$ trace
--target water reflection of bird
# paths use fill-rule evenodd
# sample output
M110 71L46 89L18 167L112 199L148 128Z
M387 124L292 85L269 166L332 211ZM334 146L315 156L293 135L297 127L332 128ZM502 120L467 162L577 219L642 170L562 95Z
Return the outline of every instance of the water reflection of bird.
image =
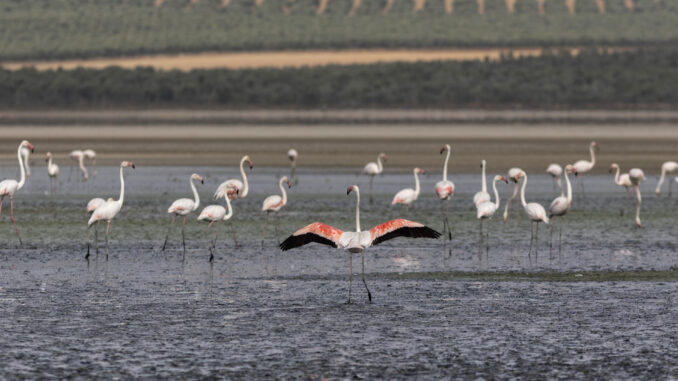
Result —
M436 193L441 201L441 211L444 217L444 224L443 235L447 229L447 231L449 240L451 240L451 231L447 214L450 199L454 194L454 183L448 180L447 177L448 164L451 154L451 146L447 144L440 149L440 154L447 152L443 170L443 179L437 183L436 182L435 189Z
M270 213L270 212L274 212L275 224L275 229L276 239L278 239L278 212L281 208L285 206L287 202L287 195L283 186L283 182L287 184L290 189L292 185L289 179L284 175L279 181L279 186L282 196L276 195L272 195L267 197L263 202L262 207L262 211L266 212L266 218L264 227L262 235L261 245L263 249L265 239L266 229ZM279 240L277 244L280 244Z
M185 257L186 246L185 245L185 232L186 216L190 213L194 211L199 207L200 201L199 195L195 186L193 180L199 180L201 184L204 184L203 178L199 174L193 173L189 179L190 186L192 190L194 198L193 200L188 198L182 198L174 201L167 210L167 212L173 215L162 249L164 252L168 240L171 229L178 215L183 216L182 231L181 229L182 238L183 252Z
M573 166L576 170L580 178L580 186L584 196L584 188L583 179L582 175L589 172L594 168L595 164L595 154L599 149L598 144L594 141L589 144L589 149L591 157L591 161L584 160L580 160L574 163Z
M415 182L415 189L407 188L403 189L396 193L392 201L392 205L398 204L405 205L406 211L408 210L410 204L417 200L420 193L420 184L418 174L423 174L426 172L420 168L414 168L413 171Z
M284 251L299 247L312 242L316 242L337 248L345 249L349 252L350 270L349 296L348 301L350 303L353 272L352 267L352 253L361 253L362 265L362 280L368 294L368 298L371 302L371 294L365 282L364 265L364 250L369 247L397 237L426 238L438 238L440 233L420 223L401 219L395 219L376 226L368 231L361 231L360 224L360 194L357 184L347 187L347 195L354 191L356 195L356 232L346 232L320 222L315 222L296 231L280 244L280 248Z
M537 203L527 203L525 199L525 192L527 181L527 175L524 171L518 175L518 179L523 178L523 183L521 189L521 202L526 214L530 220L531 224L531 237L530 248L528 256L531 255L533 240L536 241L535 257L538 259L538 229L540 221L549 224L549 219L543 206ZM536 222L536 235L533 231L533 226Z
M377 158L377 162L370 162L365 165L362 171L363 174L370 176L369 201L372 202L373 200L373 181L375 176L383 172L383 165L382 161L386 163L386 156L384 153L380 153Z
M658 183L655 191L658 197L661 195L661 187L665 179L666 173L670 173L675 171L678 167L678 163L674 161L668 161L662 164L661 171L661 176ZM669 180L669 190L668 194L671 198L671 183ZM678 176L676 180L678 183Z
M13 197L15 193L23 187L26 181L26 172L23 161L22 150L24 148L34 151L34 146L26 140L23 140L19 145L17 151L18 162L19 162L20 177L19 181L12 179L3 180L0 184L0 213L5 196L9 196L10 202L10 216L20 243L22 244L20 233L15 221L13 213Z

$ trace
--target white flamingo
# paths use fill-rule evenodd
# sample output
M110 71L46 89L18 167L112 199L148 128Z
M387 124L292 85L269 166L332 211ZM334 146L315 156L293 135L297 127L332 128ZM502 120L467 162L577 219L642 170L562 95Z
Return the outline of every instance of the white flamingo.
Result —
M93 177L96 177L97 173L96 166L96 152L91 149L87 149L83 151L83 157L89 161L90 161L93 167Z
M562 230L564 222L564 216L569 210L572 200L572 187L568 175L572 173L577 176L576 169L571 165L567 165L565 169L565 177L567 192L567 196L561 195L553 200L549 207L549 218L553 218L555 216L559 216L561 220L559 238L559 255L562 247ZM550 249L552 249L552 243L553 225L551 225L550 245Z
M414 168L413 172L415 180L415 189L407 188L403 189L396 193L392 201L391 205L400 204L405 205L406 211L408 210L410 204L416 200L417 200L420 193L420 183L418 178L418 174L423 174L426 172L420 168Z
M599 149L598 144L594 141L589 144L589 149L591 157L591 161L583 160L579 160L572 165L577 172L580 179L580 184L582 191L582 195L584 195L584 189L583 178L581 175L587 173L593 169L596 163L595 158L595 154Z
M449 240L451 240L451 230L447 214L449 205L449 200L454 194L455 184L447 179L448 164L451 154L451 146L447 144L440 149L441 156L445 152L447 152L444 164L443 173L443 179L435 184L435 191L441 201L441 211L444 217L443 223L444 221L443 236L447 230Z
M630 180L635 187L636 195L636 213L635 222L638 227L641 228L643 227L640 219L640 209L642 201L641 194L639 188L640 184L645 180L645 176L643 171L638 168L632 168L629 172L629 176Z
M69 154L69 158L77 163L82 173L83 177L83 181L87 181L88 179L88 172L84 164L84 155L83 151L79 150L74 150ZM70 180L70 174L72 173L73 167L72 165L69 174L69 182Z
M53 195L56 191L56 186L58 181L59 167L58 165L53 163L53 160L51 152L47 152L46 155L47 166L47 170L50 180L50 191Z
M482 255L482 238L483 234L482 231L483 220L488 219L488 225L486 231L486 250L489 254L489 234L490 222L497 209L500 207L500 200L496 185L496 181L503 181L508 184L508 180L504 176L496 175L493 180L492 184L495 197L495 202L493 203L489 200L476 206L477 210L477 219L479 219L480 227L479 255ZM482 260L482 256L480 256L480 260Z
M510 208L514 200L518 202L517 198L519 187L520 174L525 172L522 169L515 167L509 169L508 174L508 180L515 184L513 192L509 199L507 201L503 215L504 222L508 220ZM520 209L516 207L518 218L520 218Z
M377 158L377 162L370 162L365 165L362 171L363 174L370 176L370 181L369 198L370 204L373 200L373 181L375 176L383 172L383 165L382 161L386 163L386 157L385 153L380 153Z
M556 186L560 189L561 195L562 197L564 194L563 189L561 181L561 177L563 172L563 168L558 164L554 163L548 166L546 172L551 175L554 181L554 190Z
M228 209L228 213L222 205L209 205L203 209L197 219L202 220L209 221L208 234L211 236L212 225L218 221L221 223L230 219L233 215L233 210L231 204L231 195L228 194L229 197L224 197ZM216 250L217 231L215 229L215 234L210 247L210 256L209 260L211 264L214 259L214 254ZM233 191L237 197L239 191L237 188Z
M119 199L117 200L110 199L98 207L93 211L88 223L87 233L88 235L87 252L86 259L89 258L90 250L89 233L89 229L94 223L98 224L99 221L106 221L107 223L105 239L106 245L106 258L108 259L109 246L108 241L111 220L118 214L122 207L124 201L125 185L123 172L123 168L130 167L135 170L135 166L132 162L126 161L122 161L120 167L120 192ZM95 241L95 245L98 254L98 242Z
M102 205L108 201L113 201L113 198L109 198L108 200L104 200L103 198L92 198L88 203L86 208L87 210L87 215L90 216L98 207ZM94 228L95 234L95 242L98 242L98 224L95 224ZM98 254L98 246L94 249L96 250L96 254ZM87 254L86 258L90 257ZM88 236L88 240L89 242L89 238Z
M295 181L296 160L297 160L298 154L297 150L293 148L292 148L288 150L287 156L291 163L290 179L291 181Z
M184 198L178 199L173 202L168 209L166 213L173 214L162 249L164 251L167 244L170 232L176 219L179 215L183 216L182 231L181 229L184 258L185 258L185 232L186 216L197 209L200 204L200 198L194 183L193 180L198 180L202 184L204 184L203 178L199 174L193 173L188 180L195 199Z
M475 206L477 207L482 204L488 201L491 199L490 195L487 191L486 174L486 160L481 160L481 190L474 195L473 200Z
M275 229L276 239L278 239L278 217L278 211L287 204L287 195L283 183L287 184L290 189L292 185L289 179L284 175L279 181L279 186L282 196L278 195L272 195L267 197L263 202L262 207L262 211L266 212L266 217L262 235L261 245L263 249L268 220L271 212L274 212L275 223ZM279 239L278 241L278 245L280 244Z
M0 215L2 211L2 205L6 196L9 196L10 202L10 212L11 220L14 226L20 245L22 245L22 241L18 227L17 227L13 213L13 197L15 193L23 187L26 181L26 174L21 151L25 148L29 149L31 152L34 151L34 146L26 140L23 140L19 145L17 151L17 156L19 164L20 176L20 180L18 181L11 179L3 180L0 184Z
M626 191L627 196L631 197L629 190L633 185L630 178L628 173L620 174L620 166L616 163L612 163L610 168L608 172L611 173L616 169L616 175L615 173L614 181L615 185L624 187ZM623 208L621 213L623 216Z
M242 181L238 179L230 179L225 181L218 186L217 190L214 194L214 198L217 199L224 197L228 194L232 201L235 197L242 198L247 197L249 189L248 179L244 170L244 163L247 162L251 171L253 167L253 163L249 156L246 155L241 158L239 166L240 172L242 177ZM233 192L236 188L239 192Z
M349 252L350 277L348 302L351 303L351 290L353 273L352 268L352 253L361 253L362 261L362 280L368 294L368 298L371 303L371 294L366 284L364 274L364 250L371 246L377 245L385 241L398 237L425 238L438 238L440 233L422 224L404 219L395 219L376 226L368 231L361 231L359 210L360 204L360 194L357 184L347 187L347 194L356 191L356 210L355 214L356 232L346 232L320 222L315 222L300 229L291 235L280 244L280 248L285 251L313 242L319 243L341 249L345 249Z
M527 182L527 175L525 172L521 172L518 176L519 179L523 179L523 183L521 189L521 202L525 212L531 223L531 237L530 248L528 256L530 257L533 243L536 239L535 257L538 261L538 227L540 222L549 223L549 219L543 206L537 203L527 203L525 199L525 190ZM533 227L536 222L536 235L533 231Z
M665 179L666 173L671 173L678 169L678 163L674 161L668 161L662 164L661 171L661 175L655 191L658 198L661 194L661 187ZM669 180L669 190L668 194L671 198L671 183Z

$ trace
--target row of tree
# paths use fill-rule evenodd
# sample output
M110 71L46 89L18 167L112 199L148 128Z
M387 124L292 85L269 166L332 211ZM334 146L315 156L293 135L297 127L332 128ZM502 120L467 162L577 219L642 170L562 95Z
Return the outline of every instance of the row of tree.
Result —
M286 69L165 71L143 68L128 70L119 68L42 71L23 69L16 71L0 70L0 108L17 108L218 107L243 108L315 108L400 107L407 108L496 106L501 107L624 107L631 105L678 104L678 50L655 50L608 54L586 51L574 57L564 53L525 58L505 57L498 61L407 63Z

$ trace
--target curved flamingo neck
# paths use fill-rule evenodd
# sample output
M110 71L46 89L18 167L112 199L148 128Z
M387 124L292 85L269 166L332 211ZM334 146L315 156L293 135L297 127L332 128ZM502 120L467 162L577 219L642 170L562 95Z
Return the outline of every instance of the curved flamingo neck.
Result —
M415 199L417 199L419 195L420 191L420 183L418 177L418 172L415 168L414 172L415 182Z
M25 151L23 150L23 159L27 174L28 175L30 175L31 171L30 170L30 164L29 160L30 154L30 150L26 149Z
M620 168L618 165L616 168L616 173L614 179L615 184L620 186L622 185L619 180L620 174Z
M84 165L84 154L82 155L80 155L78 159L79 167L83 173L84 179L87 180L88 178L88 172L85 166Z
M443 177L443 181L447 181L448 163L449 160L451 155L450 149L447 149L446 159L445 160L444 164Z
M226 196L228 197L224 197L227 207L227 213L223 218L222 220L227 220L231 218L233 214L233 211L230 200L230 197Z
M571 184L567 171L565 171L565 178L567 190L567 201L568 205L571 203L572 199L572 191ZM562 194L562 190L561 188L561 192Z
M383 167L381 155L379 155L377 161L378 173L381 173L383 171Z
M594 146L592 145L590 145L591 163L592 168L595 164L595 157Z
M119 198L117 201L120 205L121 206L122 206L124 201L125 185L123 171L124 168L121 164L120 169L120 187L121 185Z
M17 186L17 190L22 188L25 183L26 178L25 169L23 162L21 153L22 145L20 144L18 149L17 151L17 155L19 163L20 169L20 181L19 181Z
M287 201L287 195L283 185L283 182L284 178L281 178L279 182L279 187L281 191L282 195L282 205L286 205Z
M523 207L526 207L527 205L525 198L525 190L527 182L527 175L525 174L523 174L523 183L521 189L521 205L522 203Z
M658 195L660 193L660 189L665 179L666 172L667 172L665 167L663 165L660 178L655 191Z
M353 189L355 191L356 195L356 212L355 216L356 220L356 232L361 232L360 221L360 213L359 209L360 203L360 194L358 186L354 186Z
M243 181L243 188L239 193L239 197L242 198L246 197L248 193L248 189L249 190L247 177L243 167L245 161L245 157L244 156L241 160L240 165L240 171Z
M498 192L496 185L497 181L497 179L494 179L493 184L493 189L495 197L495 201L496 209L499 209L500 205L500 200Z
M641 194L639 188L639 184L635 186L637 202L636 203L636 223L637 225L642 227L642 224L640 220L640 208L642 201L642 199Z
M486 174L486 164L483 160L482 167L482 192L487 193Z
M200 201L199 195L196 188L192 177L191 177L189 181L194 197L194 206L192 210L194 211L195 210L199 207Z

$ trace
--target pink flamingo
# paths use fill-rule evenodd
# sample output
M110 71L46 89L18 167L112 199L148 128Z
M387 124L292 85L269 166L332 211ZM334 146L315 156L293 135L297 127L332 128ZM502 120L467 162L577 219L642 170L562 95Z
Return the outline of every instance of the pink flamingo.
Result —
M385 153L380 153L377 158L377 162L370 162L365 165L362 171L363 174L370 176L370 181L369 200L371 204L373 201L373 181L375 176L383 172L383 165L382 161L386 163L386 157Z
M247 197L249 189L247 177L243 167L243 166L246 161L249 165L250 171L253 167L253 163L249 156L246 155L241 158L239 169L242 177L242 181L237 179L230 179L225 181L219 185L213 197L217 199L224 197L228 194L232 201L235 197L242 198ZM233 191L238 188L238 192Z
M284 251L299 247L312 242L319 243L341 249L345 249L349 252L350 275L348 304L351 302L351 292L353 272L352 267L352 253L360 253L362 258L362 280L368 294L368 298L371 303L371 294L365 282L364 263L364 250L371 246L377 245L385 241L398 237L425 238L438 238L440 233L420 223L401 219L395 219L376 226L368 231L361 231L359 210L360 204L360 193L357 184L347 187L347 195L355 190L356 198L356 210L355 214L356 226L356 232L346 232L320 222L315 222L300 229L291 235L280 244L280 248Z
M437 183L436 182L435 189L436 193L441 201L441 211L444 217L444 223L443 234L447 231L449 240L451 240L451 231L447 214L449 205L449 200L454 194L455 184L447 179L448 164L451 154L451 146L447 144L440 149L441 156L445 152L447 152L443 170L443 179Z
M169 236L170 232L176 219L179 215L183 216L182 230L181 232L182 236L183 254L185 259L185 232L186 216L197 209L200 203L200 198L194 183L193 180L199 180L201 184L204 184L203 178L199 174L193 173L189 179L190 186L193 192L194 200L187 198L182 198L174 201L169 207L167 212L173 215L162 249L164 252Z
M673 172L678 169L678 163L674 161L668 161L663 164L661 170L661 176L658 183L655 191L658 198L661 194L661 187L665 179L666 172L667 173ZM671 198L671 183L669 180L669 190L668 194Z
M482 259L482 237L483 235L482 230L483 220L487 218L488 222L486 237L486 252L489 253L489 233L490 223L491 219L496 211L500 206L500 200L498 192L496 186L496 181L503 181L508 184L508 180L504 176L496 175L493 180L493 189L495 197L495 202L493 203L489 200L476 206L477 210L477 218L480 222L480 232L479 251L481 261Z
M571 165L567 165L565 169L565 178L567 190L567 196L561 195L553 200L549 207L549 218L553 218L555 216L561 217L560 231L559 236L559 255L562 247L562 229L564 222L564 216L569 210L572 200L572 187L568 175L572 173L577 176L576 169ZM551 225L550 246L550 251L552 248L553 225Z
M515 184L515 186L512 194L508 200L506 204L505 209L503 215L503 219L505 223L509 216L509 211L514 199L518 202L517 197L518 193L520 176L519 175L524 172L522 169L515 167L509 169L508 174L508 179ZM516 207L518 218L520 218L520 209Z
M53 163L52 155L51 152L47 152L46 156L47 166L47 170L50 180L50 191L53 195L56 191L56 187L58 183L59 166Z
M521 202L525 212L531 223L531 236L530 249L528 255L531 259L531 252L533 244L533 241L536 241L535 257L538 261L538 227L540 222L549 223L549 219L543 206L537 203L526 203L525 198L525 190L527 182L527 175L525 172L521 172L518 176L519 179L524 178L521 190ZM536 222L536 236L533 230L533 226Z
M117 200L110 199L96 208L93 212L88 222L87 235L88 235L87 254L84 258L88 259L90 254L89 229L94 223L98 224L99 221L106 221L107 223L105 239L106 245L106 257L108 260L109 247L108 240L111 220L119 213L123 204L125 187L123 171L124 168L129 167L135 170L135 166L132 162L126 161L122 161L120 167L120 192L119 199ZM98 242L95 241L95 245L98 253Z
M548 166L546 172L551 175L554 181L554 190L556 186L560 189L561 193L561 196L563 196L563 189L561 181L561 177L563 172L563 168L558 164L554 163Z
M10 212L11 220L15 228L20 245L22 245L22 242L19 230L16 224L13 212L13 197L15 193L23 187L26 181L26 174L21 152L23 148L28 148L32 153L34 150L34 146L26 140L23 140L19 145L17 151L17 155L19 163L20 175L20 180L18 181L11 179L3 180L0 184L0 215L2 210L2 205L6 196L9 196L10 202Z
M211 205L204 208L201 212L197 219L200 221L204 220L209 221L208 232L210 237L213 224L218 221L220 224L223 221L229 220L233 215L233 211L230 200L238 196L239 190L235 187L231 192L236 193L231 196L230 192L224 197L228 210L228 214L224 207L220 205ZM216 250L217 231L215 231L214 239L212 240L210 248L210 256L209 260L211 264L214 259L214 254Z
M407 188L403 189L396 193L392 201L391 205L400 204L405 205L406 211L408 210L410 204L416 200L417 200L420 193L420 183L418 178L418 174L423 174L426 172L422 169L418 168L414 168L413 172L415 180L415 189Z
M589 149L591 157L591 161L583 160L579 160L572 165L577 172L579 177L580 176L590 171L594 168L596 162L595 157L595 152L599 152L599 145L594 141L589 144ZM583 177L580 177L580 184L582 191L582 195L586 196L585 195L583 180Z
M77 163L83 175L83 181L87 181L88 179L88 172L85 166L84 165L84 159L85 157L83 151L79 150L74 150L69 154L69 158ZM69 173L69 182L70 180L70 176L72 172L73 168L71 165L71 169Z
M286 183L290 189L293 186L289 179L284 175L279 181L279 187L281 191L282 196L277 195L273 195L269 196L263 201L262 210L266 212L266 218L262 236L261 245L263 249L268 220L269 218L270 212L274 212L275 222L276 222L275 229L276 239L278 239L278 216L278 212L281 208L285 206L287 202L287 195L282 183ZM280 244L279 239L278 241L278 245Z

